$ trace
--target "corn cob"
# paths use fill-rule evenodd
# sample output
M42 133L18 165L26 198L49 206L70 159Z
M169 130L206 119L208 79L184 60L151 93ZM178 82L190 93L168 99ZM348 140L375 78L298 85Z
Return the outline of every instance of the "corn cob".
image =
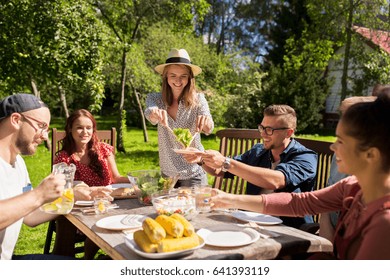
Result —
M146 234L144 230L139 230L135 232L134 233L133 237L135 242L144 252L149 253L156 253L157 251L157 244L151 242Z
M151 218L148 217L143 221L142 226L144 231L147 236L152 243L158 243L158 242L166 237L166 233L164 229L161 225Z
M189 249L193 248L199 245L199 238L197 234L194 234L189 237L173 238L169 236L158 243L158 247L157 250L159 253L176 251Z
M187 237L188 237L195 233L195 230L192 224L183 216L177 213L175 213L170 216L170 217L174 219L179 221L184 227L184 231L183 235Z
M164 228L166 232L176 238L179 238L183 236L184 230L184 226L177 220L167 216L168 215L159 215L155 220Z

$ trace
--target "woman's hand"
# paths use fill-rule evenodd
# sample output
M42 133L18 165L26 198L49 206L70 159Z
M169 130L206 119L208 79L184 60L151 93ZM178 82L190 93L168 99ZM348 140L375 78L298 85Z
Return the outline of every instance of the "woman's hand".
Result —
M211 132L212 126L212 122L210 117L205 115L201 115L197 117L196 127L197 131L198 132L202 132L202 130L205 134L209 134Z
M218 189L213 188L212 191L211 195L212 195L210 200L211 202L211 208L214 209L237 209L235 201L235 195L233 194L226 193Z
M151 112L149 117L151 121L155 123L159 123L164 126L168 127L168 115L166 110L160 109L156 107L156 108L151 109Z
M112 191L112 189L107 187L90 187L86 185L84 186L78 186L74 188L74 191L75 201L82 200L94 200L92 199L96 196L100 196L107 197L111 202L113 199L110 195Z

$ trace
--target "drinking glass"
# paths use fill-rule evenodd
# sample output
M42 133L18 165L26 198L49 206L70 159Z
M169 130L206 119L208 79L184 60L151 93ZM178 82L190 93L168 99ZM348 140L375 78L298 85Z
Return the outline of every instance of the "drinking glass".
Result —
M212 187L208 185L204 185L206 186L196 186L195 189L195 194L196 208L198 212L202 213L206 213L211 211L211 204L210 202Z

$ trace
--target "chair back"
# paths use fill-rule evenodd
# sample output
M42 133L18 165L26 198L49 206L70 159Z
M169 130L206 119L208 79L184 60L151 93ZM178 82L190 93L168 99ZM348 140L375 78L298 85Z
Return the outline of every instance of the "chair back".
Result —
M261 142L260 132L256 129L240 129L232 128L230 129L225 129L217 131L216 135L220 138L220 148L219 150L222 155L233 157L249 150L254 145ZM296 140L306 147L314 151L318 154L318 161L315 190L326 187L328 178L329 178L331 161L333 153L330 149L330 142L296 138ZM245 194L246 185L246 181L235 175L234 179L226 178L216 177L213 186L226 192L237 194Z
M299 138L295 138L297 141L306 147L316 152L318 156L317 170L316 179L316 184L313 190L317 190L327 186L327 182L330 175L330 169L333 153L330 148L331 142L322 141Z
M225 129L217 131L216 135L220 138L220 146L219 150L222 155L227 156L233 157L237 155L241 154L247 151L254 145L261 142L260 133L257 129L238 129L232 128L230 129ZM213 187L217 188L229 193L240 194L244 194L246 187L246 180L243 179L237 176L232 179L225 179L220 177L216 177L214 181Z
M62 147L62 140L65 136L65 131L59 131L55 128L52 128L51 133L52 131L52 135L51 150L52 148L51 157L51 163L53 167L56 152L60 150ZM97 136L100 142L103 142L109 144L114 147L114 152L115 154L116 140L116 128L112 126L111 130L97 130Z

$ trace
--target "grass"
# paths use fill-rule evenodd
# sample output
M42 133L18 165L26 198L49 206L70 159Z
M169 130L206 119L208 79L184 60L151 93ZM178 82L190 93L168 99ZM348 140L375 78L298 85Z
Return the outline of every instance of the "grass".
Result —
M123 133L124 145L127 153L116 153L116 160L119 172L124 175L131 170L154 169L159 169L158 156L157 132L155 127L150 127L148 131L149 142L145 143L142 129L133 128L129 128ZM14 254L22 254L43 253L43 249L47 230L48 223L44 223L34 228L30 228L23 225L15 250ZM30 176L31 181L33 186L38 185L41 180L49 174L51 169L50 162L50 152L42 144L38 149L35 155L24 157ZM210 149L219 150L219 141L214 133L208 136L202 135L202 143L206 149ZM321 140L331 142L335 140L334 136L304 135L299 135L299 137ZM99 124L99 129L108 129L115 124L114 120L106 120L102 121L98 120ZM54 124L52 126L62 129L62 125L60 120L53 120ZM209 177L209 182L212 183L213 178Z

